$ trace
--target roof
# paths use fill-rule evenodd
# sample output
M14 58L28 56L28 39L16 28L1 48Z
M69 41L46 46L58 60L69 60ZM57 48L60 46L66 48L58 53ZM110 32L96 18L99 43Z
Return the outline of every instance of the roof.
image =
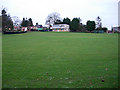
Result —
M54 23L53 28L65 28L66 26L69 27L69 25L67 24L55 24Z

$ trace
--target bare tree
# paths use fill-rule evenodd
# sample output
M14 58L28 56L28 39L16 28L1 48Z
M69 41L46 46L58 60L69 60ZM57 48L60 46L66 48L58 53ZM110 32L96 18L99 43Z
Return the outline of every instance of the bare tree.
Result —
M97 23L96 21L96 26L97 28L101 28L102 27L101 18L98 16L96 19Z
M12 17L14 25L19 25L21 22L19 18L16 16L14 16Z
M45 24L49 25L54 24L56 24L54 23L58 20L62 20L59 13L55 12L51 13L47 16L47 18Z

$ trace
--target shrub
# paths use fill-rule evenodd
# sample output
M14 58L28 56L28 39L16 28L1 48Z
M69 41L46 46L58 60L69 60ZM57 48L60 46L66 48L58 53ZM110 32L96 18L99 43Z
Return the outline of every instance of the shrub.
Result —
M105 32L109 29L105 27L102 28L97 28L96 30L98 31L103 30Z

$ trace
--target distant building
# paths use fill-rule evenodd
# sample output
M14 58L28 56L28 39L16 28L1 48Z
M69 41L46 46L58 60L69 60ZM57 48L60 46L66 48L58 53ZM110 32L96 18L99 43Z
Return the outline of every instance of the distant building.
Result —
M27 31L27 27L22 27L21 30L23 31Z
M31 31L32 30L37 30L38 29L37 26L29 26L29 30Z
M120 33L120 27L112 27L112 31L115 32Z
M45 24L47 25L42 26L48 28L51 26L49 25Z
M67 24L54 24L52 27L52 31L61 32L69 32L70 30L69 29L69 25Z
M14 24L14 29L12 30L16 30L16 31L21 29L21 26L20 25L16 25L16 27Z

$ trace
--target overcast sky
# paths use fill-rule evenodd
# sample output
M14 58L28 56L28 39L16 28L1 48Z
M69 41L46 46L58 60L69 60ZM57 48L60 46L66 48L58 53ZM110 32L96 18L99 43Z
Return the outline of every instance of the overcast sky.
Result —
M111 29L112 26L118 26L118 1L120 0L0 0L0 1L2 4L1 8L2 7L3 7L7 8L7 12L10 13L11 17L16 16L18 16L21 21L23 17L32 18L34 25L37 21L40 24L44 25L45 23L45 21L49 13L56 12L60 13L62 19L67 17L71 19L71 20L75 17L80 17L82 19L82 23L85 24L86 24L87 20L96 20L97 15L98 17L99 15L102 20L102 23L103 27L105 26Z

